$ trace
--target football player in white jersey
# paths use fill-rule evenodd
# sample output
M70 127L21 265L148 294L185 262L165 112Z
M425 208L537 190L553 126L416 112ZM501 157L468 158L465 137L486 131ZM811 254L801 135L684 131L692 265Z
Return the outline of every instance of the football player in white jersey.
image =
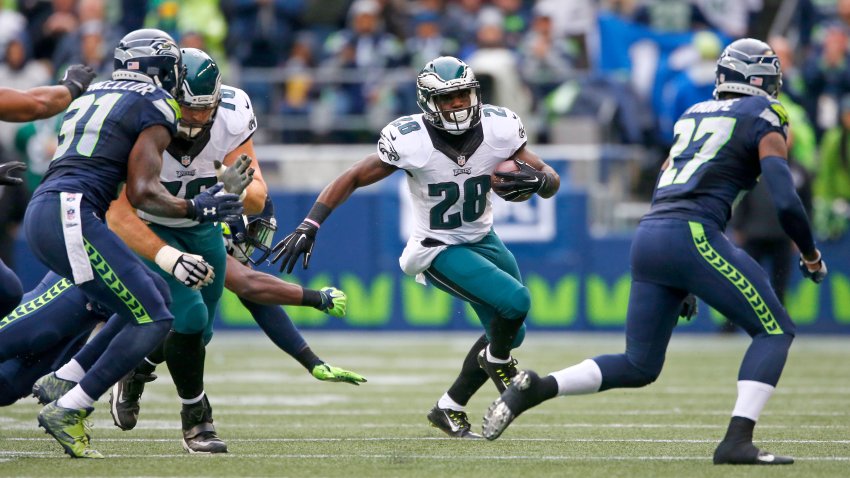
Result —
M543 198L552 197L560 187L559 175L526 147L527 136L520 118L507 108L482 104L479 84L470 68L455 57L439 57L428 63L417 77L418 104L424 113L398 118L381 131L377 151L355 164L323 189L305 220L275 247L273 262L281 261L281 269L290 272L303 254L302 266L307 269L316 235L323 221L358 188L377 182L400 170L405 171L414 209L415 228L399 260L403 271L471 304L486 331L469 350L457 379L427 416L431 424L452 436L466 438L481 438L472 432L464 408L470 398L490 377L502 392L516 372L516 363L510 351L520 344L524 336L524 320L530 308L529 292L522 282L516 261L493 230L491 189L507 200L523 200L535 192ZM497 164L513 159L520 170L507 173L497 172L500 182L490 182Z
M226 444L218 437L212 424L211 408L203 386L205 345L211 339L214 316L224 288L226 253L219 224L198 224L190 220L165 218L138 211L138 216L168 246L162 247L160 241L149 241L138 231L144 225L139 221L126 218L134 213L123 195L106 215L110 226L141 257L155 257L155 261L145 260L146 264L167 280L173 299L171 310L175 317L172 328L160 349L113 387L112 412L116 425L123 429L133 428L138 412L138 403L126 404L121 403L122 389L142 383L151 376L155 364L166 360L182 404L183 447L190 453L226 453ZM249 98L242 90L221 85L221 76L214 60L201 50L188 48L182 50L186 70L180 102L182 113L177 135L163 155L162 183L175 196L190 198L221 180L226 191L241 195L246 214L259 214L263 209L268 191L257 166L250 167L255 155L252 140L257 124ZM208 278L191 289L173 273L185 254L193 254L210 265ZM148 373L139 372L146 365L150 365Z

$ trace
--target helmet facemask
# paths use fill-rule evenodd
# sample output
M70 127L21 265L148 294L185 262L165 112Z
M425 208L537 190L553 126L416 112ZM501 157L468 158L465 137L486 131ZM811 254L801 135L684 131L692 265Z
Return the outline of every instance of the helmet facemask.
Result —
M249 217L243 216L243 224L230 224L233 248L231 255L242 263L250 262L255 265L259 265L266 261L272 251L272 241L277 228L275 217L253 216ZM257 251L262 253L255 257Z
M479 84L470 68L464 62L452 57L439 57L426 65L417 77L417 103L424 114L424 118L435 127L456 134L460 134L478 125L480 118L481 97ZM455 95L459 92L468 92L468 105L453 109L443 107L445 102L438 100L445 95Z
M190 140L197 138L213 125L221 99L221 76L217 64L203 51L192 48L182 49L184 67L187 71L182 80L179 101L183 114L178 125L178 135L182 138Z

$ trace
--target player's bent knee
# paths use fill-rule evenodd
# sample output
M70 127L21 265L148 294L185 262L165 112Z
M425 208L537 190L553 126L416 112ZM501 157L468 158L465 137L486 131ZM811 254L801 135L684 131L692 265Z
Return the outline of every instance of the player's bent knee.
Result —
M162 297L165 304L169 309L173 301L169 287L166 281L160 275L151 273L150 276L153 281L155 286Z
M17 402L22 397L6 379L0 376L0 407L3 407L11 405Z
M187 309L181 317L174 319L173 329L177 332L183 334L201 334L206 332L209 317L206 306L202 303L196 303Z
M511 320L523 320L529 312L531 304L530 293L526 287L521 287L506 295L503 303L498 305L496 309L501 316Z

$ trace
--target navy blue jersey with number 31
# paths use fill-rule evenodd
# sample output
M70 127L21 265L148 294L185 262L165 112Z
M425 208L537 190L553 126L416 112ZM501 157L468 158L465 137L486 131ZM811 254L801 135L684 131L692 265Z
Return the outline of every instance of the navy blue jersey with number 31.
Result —
M715 224L723 230L731 214L732 205L741 192L753 188L761 173L758 146L762 138L770 132L779 132L784 138L787 133L787 113L778 101L760 96L748 96L732 99L707 101L694 105L683 114L674 126L675 142L670 151L666 167L659 175L650 211L645 218L673 218Z
M175 135L179 113L179 107L175 100L164 90L152 84L142 82L122 81L107 81L92 85L87 92L71 103L65 113L59 134L58 145L50 165L34 195L44 192L72 192L83 193L84 199L102 212L108 208L110 202L115 199L120 186L126 179L129 154L139 135L144 129L159 124L164 126Z

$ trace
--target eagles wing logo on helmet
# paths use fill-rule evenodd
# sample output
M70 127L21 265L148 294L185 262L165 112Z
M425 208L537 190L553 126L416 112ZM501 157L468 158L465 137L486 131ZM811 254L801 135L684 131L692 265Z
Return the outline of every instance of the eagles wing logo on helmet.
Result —
M480 86L473 73L466 63L454 57L445 56L436 58L430 62L422 69L417 78L417 104L423 112L426 120L435 127L441 129L452 132L462 132L477 126L481 119L480 112L481 103ZM470 105L456 110L442 110L435 100L438 96L454 93L459 91L468 91Z

